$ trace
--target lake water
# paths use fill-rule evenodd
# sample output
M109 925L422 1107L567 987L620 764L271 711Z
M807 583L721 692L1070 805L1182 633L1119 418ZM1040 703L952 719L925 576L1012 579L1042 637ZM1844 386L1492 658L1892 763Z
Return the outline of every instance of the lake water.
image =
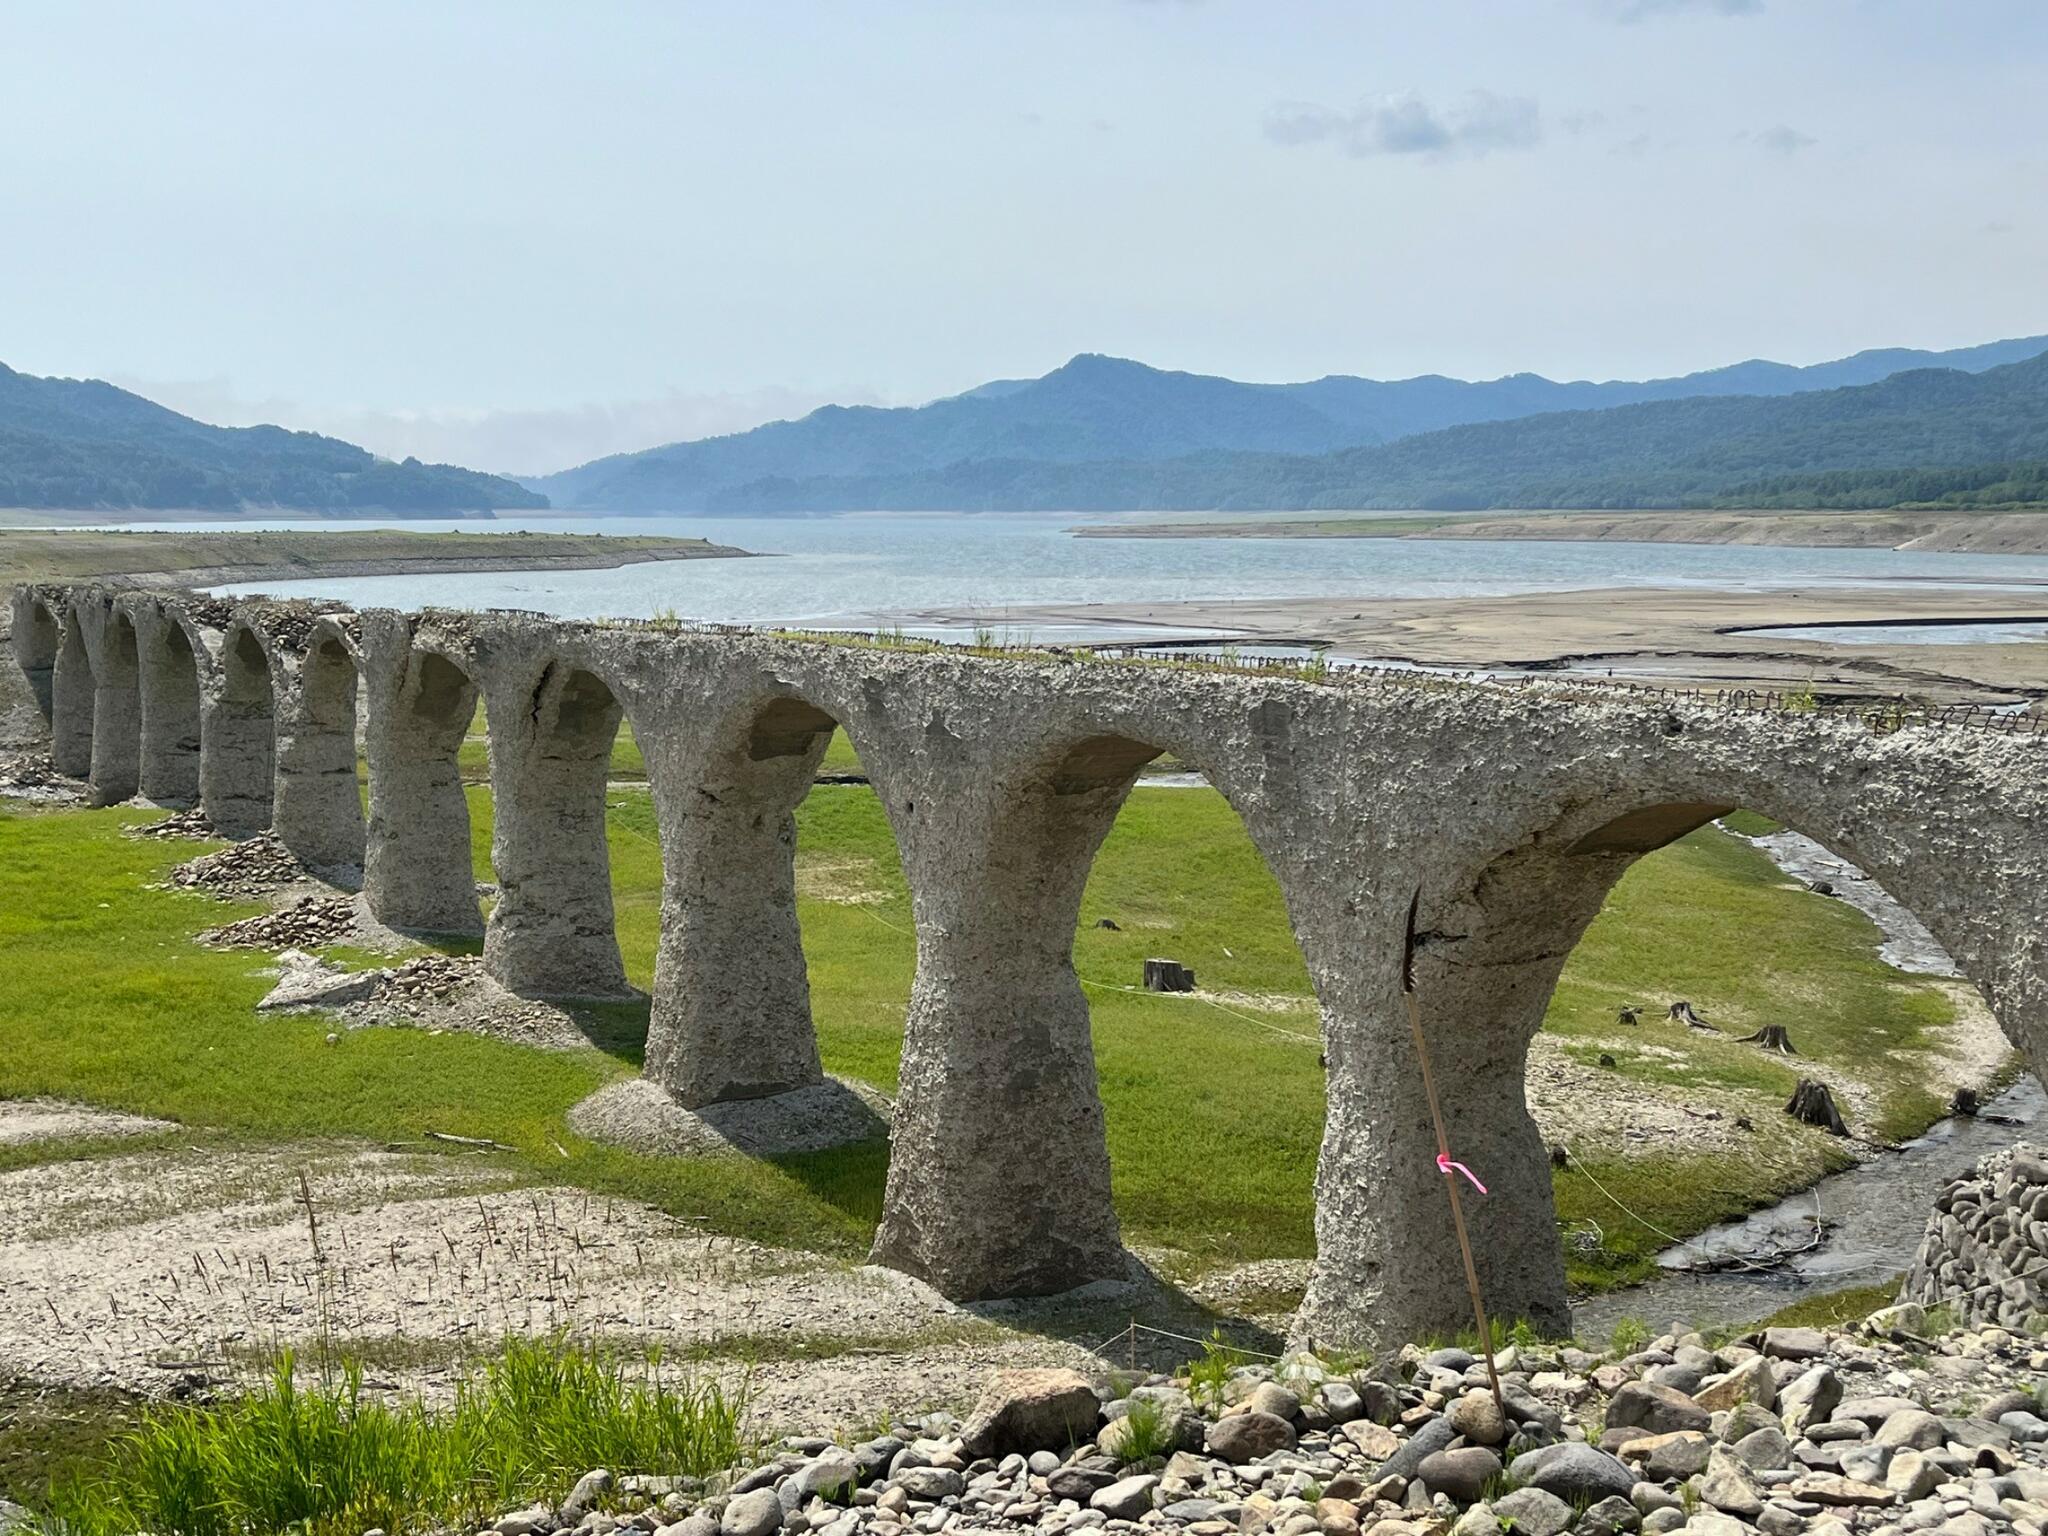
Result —
M257 583L223 590L286 592L368 606L520 607L570 617L674 615L707 621L861 628L892 616L943 608L1000 611L1007 606L1315 597L1430 598L1628 586L1696 587L1743 590L1884 585L2021 586L2048 582L2048 557L1662 544L1315 539L1078 539L1066 531L1084 518L1071 514L866 514L835 517L748 519L685 516L505 518L490 522L423 521L404 525L506 535L520 530L699 536L778 558L655 563L600 571L476 573ZM282 521L219 526L315 528L366 526ZM1062 638L1055 629L1015 623L1013 637Z

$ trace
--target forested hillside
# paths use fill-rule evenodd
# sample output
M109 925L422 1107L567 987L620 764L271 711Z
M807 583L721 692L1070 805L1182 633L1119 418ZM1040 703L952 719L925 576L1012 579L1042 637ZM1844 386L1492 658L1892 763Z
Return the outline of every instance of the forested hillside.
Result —
M1665 380L1559 383L1528 373L1478 383L1433 376L1387 382L1339 375L1299 384L1269 385L1157 369L1120 359L1085 354L1040 379L1000 380L924 407L892 409L825 407L799 420L773 423L748 432L616 456L526 483L564 505L616 511L697 510L791 511L845 506L1036 506L1256 504L1270 472L1239 464L1217 479L1187 479L1187 465L1162 474L1149 466L1189 456L1222 453L1305 457L1388 443L1445 428L1644 402L1735 396L1780 397L1870 383L1927 363L1971 372L2034 357L2048 349L2048 337L2033 337L1936 354L1889 348L1804 368L1757 361Z
M1657 508L1734 505L1893 505L1888 488L1901 500L1993 504L2032 498L1990 493L2009 482L2017 493L2039 483L2027 466L2048 458L2048 355L1976 374L1930 368L1900 374L1876 384L1786 397L1697 398L1454 428L1374 447L1314 456L1208 453L1164 461L1048 465L1015 459L961 463L914 476L764 481L725 492L716 505L737 512L845 508L1066 510L1336 508ZM1813 503L1799 499L1808 491L1863 500ZM1824 477L1865 475L1854 483Z
M275 507L326 512L442 513L545 507L548 500L508 480L455 467L383 460L341 440L269 426L221 428L193 420L105 382L34 377L0 366L0 506L58 509L201 509L231 511L244 507Z

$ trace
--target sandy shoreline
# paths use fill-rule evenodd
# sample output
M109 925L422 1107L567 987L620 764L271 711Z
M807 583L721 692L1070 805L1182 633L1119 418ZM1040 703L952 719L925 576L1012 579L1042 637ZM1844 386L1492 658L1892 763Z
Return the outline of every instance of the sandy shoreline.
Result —
M39 580L92 580L112 585L202 587L234 583L365 576L449 574L476 571L604 569L655 561L753 557L753 552L696 538L575 534L432 532L412 529L324 529L297 531L134 532L114 530L0 530L0 583Z
M1320 598L1143 604L1047 605L990 612L935 609L914 616L923 623L1111 626L1174 633L1228 631L1248 640L1328 646L1336 655L1431 666L1580 672L1720 687L1812 687L1826 695L2004 702L2048 699L2048 643L1970 644L1849 644L1756 634L1757 628L1920 621L2048 621L2048 584L2014 590L1833 588L1761 592L1639 588L1530 593L1499 597L1387 600Z
M1251 519L1174 522L1122 522L1078 525L1071 532L1086 538L1386 538L1669 543L2010 554L2048 554L2048 511L1974 512L1682 511L1334 514L1322 517L1277 512Z

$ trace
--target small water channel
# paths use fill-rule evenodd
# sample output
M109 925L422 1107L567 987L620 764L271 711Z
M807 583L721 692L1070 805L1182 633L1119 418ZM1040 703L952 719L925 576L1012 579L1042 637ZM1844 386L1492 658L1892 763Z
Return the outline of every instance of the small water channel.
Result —
M1619 1317L1636 1317L1657 1328L1676 1318L1703 1325L1752 1321L1807 1296L1876 1283L1906 1269L1919 1245L1933 1200L1944 1185L1988 1153L2002 1150L2048 1123L2048 1095L2034 1078L2024 1075L1985 1105L1976 1117L1948 1116L1925 1134L1745 1218L1716 1226L1658 1256L1664 1277L1576 1305L1574 1323L1583 1337L1604 1338ZM1789 875L1809 885L1819 884L1869 917L1884 935L1880 957L1902 972L1945 977L1960 975L1952 959L1921 922L1857 867L1797 832L1782 831L1750 839ZM1816 1219L1824 1223L1825 1239L1779 1268L1694 1272L1693 1265L1705 1260L1800 1247L1812 1241Z

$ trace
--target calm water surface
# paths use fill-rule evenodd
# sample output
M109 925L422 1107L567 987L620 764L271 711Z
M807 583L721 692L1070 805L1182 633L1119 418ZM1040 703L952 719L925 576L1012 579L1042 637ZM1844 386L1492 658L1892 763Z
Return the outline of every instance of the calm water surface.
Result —
M529 608L566 617L644 617L663 612L716 622L857 625L929 609L1303 597L1428 598L1625 586L1664 586L1754 590L1868 585L2019 585L2048 582L2048 557L1660 544L1380 540L1076 539L1067 532L1077 515L866 514L806 519L740 519L685 516L505 518L490 523L423 521L403 526L508 534L521 530L698 536L778 558L645 564L604 571L478 573L255 583L223 591L281 591L361 605ZM359 525L280 521L219 526L333 529Z

